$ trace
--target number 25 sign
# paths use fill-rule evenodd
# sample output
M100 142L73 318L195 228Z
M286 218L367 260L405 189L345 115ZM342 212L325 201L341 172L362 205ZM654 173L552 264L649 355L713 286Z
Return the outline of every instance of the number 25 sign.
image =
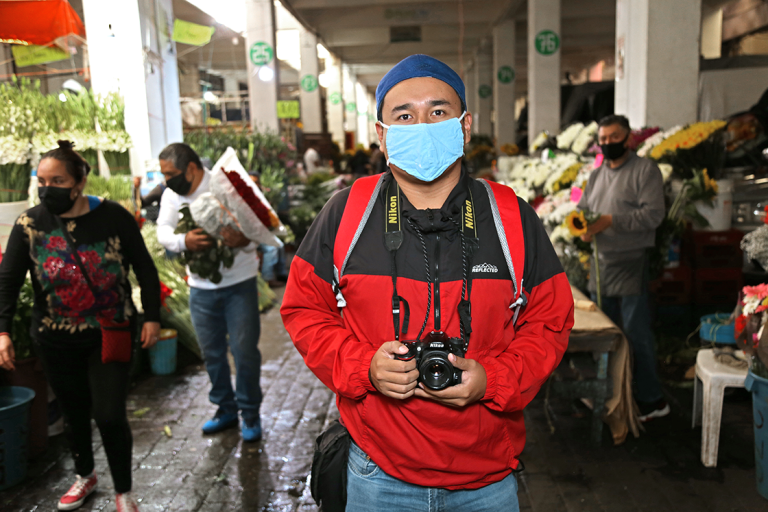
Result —
M559 49L560 41L559 36L554 31L548 30L543 30L536 35L535 41L535 45L538 52L543 55L552 55Z

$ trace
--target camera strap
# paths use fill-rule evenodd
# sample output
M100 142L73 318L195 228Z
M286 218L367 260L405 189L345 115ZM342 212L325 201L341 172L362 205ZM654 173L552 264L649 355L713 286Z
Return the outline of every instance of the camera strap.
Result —
M410 309L406 300L397 293L397 277L396 254L402 245L404 238L402 227L402 200L399 185L393 177L388 186L386 197L385 244L392 257L391 273L393 285L392 306L395 340L400 341L400 303L402 302L404 310L404 316L402 333L406 335L408 327L410 314ZM462 294L457 310L459 315L461 336L465 343L465 352L468 345L471 332L471 276L469 271L472 254L479 246L474 204L471 191L468 186L468 196L463 205L459 233L461 240L463 273ZM424 324L419 335L419 339L422 334L430 313L431 293L431 282L427 270L428 288L428 306ZM428 268L428 256L422 235L416 225L412 224L422 240L424 246L426 263ZM451 219L455 224L459 224L455 219Z

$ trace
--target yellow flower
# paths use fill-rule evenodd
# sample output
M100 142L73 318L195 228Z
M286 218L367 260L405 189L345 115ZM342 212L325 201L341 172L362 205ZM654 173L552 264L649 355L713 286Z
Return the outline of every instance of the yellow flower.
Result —
M715 121L695 123L665 139L650 152L650 158L657 160L662 157L665 153L670 152L674 153L678 148L688 149L695 146L707 139L716 131L725 126L727 122L720 120L713 120Z
M708 170L704 169L702 173L705 189L712 190L716 195L719 191L719 187L716 181L710 178L708 174Z
M571 235L575 237L583 235L587 233L588 224L584 215L583 211L573 211L567 216L565 221Z

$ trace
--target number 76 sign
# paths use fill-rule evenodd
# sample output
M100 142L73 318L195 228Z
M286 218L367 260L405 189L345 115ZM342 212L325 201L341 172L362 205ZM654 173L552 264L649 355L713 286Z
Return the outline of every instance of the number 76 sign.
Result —
M554 31L548 30L543 30L537 34L535 40L535 45L538 52L543 55L552 55L559 49L560 41L559 36Z

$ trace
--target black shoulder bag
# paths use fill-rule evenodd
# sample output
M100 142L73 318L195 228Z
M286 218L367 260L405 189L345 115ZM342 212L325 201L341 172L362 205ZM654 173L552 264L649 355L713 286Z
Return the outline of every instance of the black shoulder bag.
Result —
M322 512L345 512L347 497L347 468L351 437L348 431L337 419L316 439L310 482L311 495Z

